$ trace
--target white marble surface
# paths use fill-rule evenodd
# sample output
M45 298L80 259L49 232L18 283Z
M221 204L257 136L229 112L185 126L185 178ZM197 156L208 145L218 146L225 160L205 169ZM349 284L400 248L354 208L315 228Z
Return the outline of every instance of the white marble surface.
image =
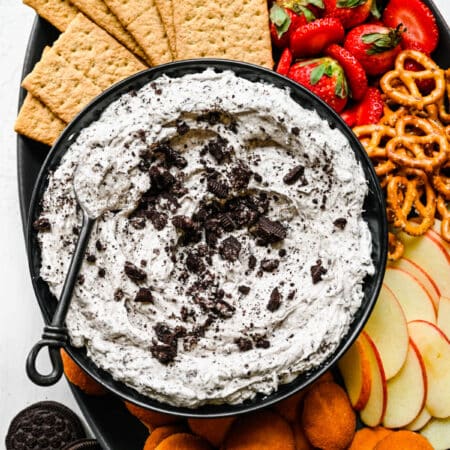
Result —
M47 399L59 401L78 411L66 382L63 380L53 387L45 388L35 386L26 377L24 366L26 355L33 344L39 339L43 324L30 282L27 264L19 210L16 169L16 139L12 128L16 114L19 85L23 59L29 34L34 17L34 12L17 0L0 0L0 196L0 391L0 449L4 447L4 439L9 423L15 414L29 404ZM435 0L446 20L450 22L450 2L446 0Z

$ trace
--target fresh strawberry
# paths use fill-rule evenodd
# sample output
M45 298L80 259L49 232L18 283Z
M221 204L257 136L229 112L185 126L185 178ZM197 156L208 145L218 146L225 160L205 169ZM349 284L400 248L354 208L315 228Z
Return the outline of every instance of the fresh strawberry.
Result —
M363 98L359 103L355 105L356 115L356 124L357 126L369 124L374 124L378 123L382 116L383 112L383 105L384 105L381 93L377 88L373 87L369 87L366 92L365 96Z
M293 59L292 54L289 48L287 46L283 51L280 58L276 68L276 72L282 75L287 76L288 73Z
M344 44L345 49L351 52L361 64L368 75L380 75L391 69L394 65L396 57L401 50L400 44L403 34L403 29L401 24L395 29L373 24L364 24L354 28L348 32Z
M300 26L305 24L308 22L306 16L303 14L300 15L291 10L279 5L275 3L271 8L270 13L270 31L273 44L279 48L284 48L288 46L290 33Z
M353 127L356 126L356 118L357 108L354 106L350 108L347 108L343 111L340 114L341 117L346 123L349 127Z
M427 95L435 88L435 84L434 79L430 78L420 80L416 80L416 84L422 94L423 95ZM407 59L404 66L406 70L415 72L420 71L425 69L422 65L411 59Z
M437 46L439 38L439 30L432 12L421 0L390 0L385 9L383 15L383 22L386 26L396 28L399 24L403 24L406 28L403 38L402 45L403 49L413 49L428 53L433 52Z
M324 0L325 10L324 17L333 17L339 19L345 28L350 28L362 23L367 19L371 11L372 3L373 0Z
M362 99L367 89L368 85L367 77L363 67L355 57L346 49L336 44L332 44L325 49L326 55L336 59L343 69L350 89L350 95L354 100L358 100Z
M287 76L307 88L323 100L334 109L338 112L342 111L347 103L348 93L347 83L343 69L336 60L327 57L300 61L294 64L289 71Z
M310 22L321 17L324 7L323 0L277 0L277 3L284 7L289 9L300 15L304 15L309 23Z
M321 18L300 27L290 34L290 48L295 58L301 57L314 56L318 55L329 45L333 43L338 43L343 41L345 32L341 22L335 18Z

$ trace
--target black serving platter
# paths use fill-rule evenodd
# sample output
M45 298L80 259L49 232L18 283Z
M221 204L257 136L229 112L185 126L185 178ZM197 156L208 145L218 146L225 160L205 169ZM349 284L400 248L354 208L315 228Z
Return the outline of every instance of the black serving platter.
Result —
M126 411L121 400L113 395L98 398L86 395L77 389L71 386L74 395L85 417L103 448L115 450L141 450L148 431ZM50 148L19 135L17 140L18 176L19 197L23 227L25 232L27 223L29 219L29 210L34 184ZM44 20L37 16L31 33L23 67L23 77L31 71L35 63L40 59L43 48L47 45L51 45L58 36L58 31ZM450 45L450 31L444 20L431 1L424 1L430 6L434 13L441 31L440 45L433 56L441 66L447 68L450 63L449 53ZM44 320L48 322L54 307L40 303ZM294 390L282 389L276 400L280 400L291 394ZM26 92L20 89L19 106L23 102ZM80 356L71 351L73 357L79 362ZM244 407L241 411L234 411L229 414L245 411L249 408ZM263 404L271 404L275 400L271 399ZM160 409L158 405L154 405L154 409ZM188 415L197 415L186 411ZM39 280L34 277L33 283ZM335 120L340 121L335 116Z

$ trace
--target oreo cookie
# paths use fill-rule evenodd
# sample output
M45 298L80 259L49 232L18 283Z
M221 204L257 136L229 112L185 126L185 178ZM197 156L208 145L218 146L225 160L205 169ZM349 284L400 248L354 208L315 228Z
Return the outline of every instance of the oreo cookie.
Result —
M95 439L81 439L76 441L69 444L60 450L102 450L102 448L99 444Z
M59 403L51 401L42 401L34 404L26 408L15 416L10 425L5 441L7 450L60 450L69 444L87 436L81 422L77 415L68 408Z

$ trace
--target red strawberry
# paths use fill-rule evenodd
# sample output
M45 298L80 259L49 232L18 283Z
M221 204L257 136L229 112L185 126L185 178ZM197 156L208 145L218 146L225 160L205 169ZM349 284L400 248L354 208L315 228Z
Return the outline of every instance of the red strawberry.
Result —
M321 17L324 7L323 0L277 0L278 3L287 8L295 12L300 15L304 15L309 23L310 22Z
M416 80L416 84L422 94L423 95L427 95L435 88L435 84L434 79L430 78L426 78L428 79ZM411 59L407 59L404 66L406 70L415 72L420 71L425 69L422 65Z
M294 57L301 57L318 55L329 45L333 43L338 43L343 41L345 32L343 27L339 20L335 18L325 18L321 19L318 19L296 29L290 36L290 47Z
M299 15L289 9L282 7L275 3L270 10L270 30L273 44L279 48L284 48L288 46L290 33L300 26L306 24L307 20L305 14Z
M356 109L354 105L353 107L345 109L345 110L340 113L341 118L344 120L349 127L354 127L356 124L356 117L357 107Z
M383 112L383 107L384 103L382 99L381 92L377 88L373 87L369 87L362 101L355 105L356 113L356 124L357 126L369 124L374 124L378 123L382 116Z
M394 29L374 24L363 24L349 31L344 42L344 47L356 57L363 67L368 75L380 75L391 69L394 65L396 57L401 50L400 43L403 31L401 25Z
M348 93L347 83L343 69L333 58L325 57L300 61L294 64L289 71L287 76L307 88L327 103L338 112L342 111L347 103Z
M350 28L362 23L368 18L371 10L373 0L324 0L325 10L324 17L333 17L339 19L345 28Z
M400 23L406 27L406 31L403 36L402 48L406 49L413 49L421 51L425 53L431 53L437 46L439 38L439 30L432 12L421 0L390 0L383 13L383 21L386 26L396 28Z
M289 48L287 46L283 51L280 58L276 68L276 72L282 75L287 76L288 73L293 59L292 54Z
M325 49L325 54L337 60L343 69L350 88L350 95L354 100L358 100L362 99L367 89L368 85L367 77L363 67L353 55L346 49L336 44L332 44Z

